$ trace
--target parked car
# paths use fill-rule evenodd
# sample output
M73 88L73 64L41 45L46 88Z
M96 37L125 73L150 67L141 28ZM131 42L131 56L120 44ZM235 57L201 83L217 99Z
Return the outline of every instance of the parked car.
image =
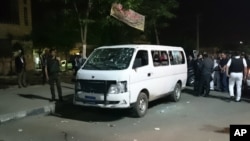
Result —
M67 63L67 60L61 60L61 69L60 67L61 71L72 70L73 68L72 63L68 61ZM67 64L67 68L66 70L66 66Z

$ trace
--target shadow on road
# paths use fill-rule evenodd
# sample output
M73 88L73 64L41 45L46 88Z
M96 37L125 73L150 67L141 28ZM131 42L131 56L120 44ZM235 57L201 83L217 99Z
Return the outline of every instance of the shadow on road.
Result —
M209 97L206 98L210 98L219 99L226 102L231 102L229 95L229 93L222 92L216 91L210 91L210 93ZM241 102L242 101L244 101L250 103L250 95L249 93L248 95L249 91L245 92L247 91L243 91L242 94ZM195 94L194 90L190 87L187 87L187 88L183 90L183 94L184 93L191 95L195 97L198 97ZM236 97L236 94L235 95Z
M85 107L73 105L73 94L65 97L64 96L65 101L63 102L56 102L55 105L55 112L51 114L53 116L65 118L82 121L91 122L104 122L120 120L130 114L128 109L104 109L92 107Z
M87 107L77 106L73 104L73 94L63 98L66 100L66 101L62 103L58 102L55 103L55 112L52 114L50 115L55 116L65 118L82 121L91 122L107 122L120 120L124 118L135 118L130 108L126 109L107 109L103 108ZM166 99L162 98L162 99L157 100L149 103L149 108L151 108L160 104L164 103L169 102L168 99Z
M36 99L47 100L47 101L51 99L44 97L32 94L17 94L21 97L23 97L29 99Z

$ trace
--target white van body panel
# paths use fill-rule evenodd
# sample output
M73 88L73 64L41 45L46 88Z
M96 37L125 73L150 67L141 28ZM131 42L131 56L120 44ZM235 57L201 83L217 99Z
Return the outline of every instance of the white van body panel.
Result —
M121 45L115 46L101 47L95 50L101 49L124 48L133 48L135 49L129 65L126 69L120 70L89 70L83 69L85 64L93 54L93 52L82 67L77 73L76 79L77 83L81 83L87 85L97 85L93 89L102 84L113 83L125 82L127 91L119 94L101 93L92 92L90 87L87 91L79 90L75 92L74 100L74 104L78 105L87 106L93 106L105 108L129 108L132 104L136 102L139 94L142 91L147 92L149 101L157 99L173 92L176 84L180 82L182 89L186 87L187 71L187 62L186 57L184 51L181 47L161 46L157 45ZM172 65L155 67L153 64L153 59L151 52L153 50L157 50L166 51L173 50L182 51L184 54L185 63L177 65ZM148 55L148 64L142 67L134 68L133 67L137 52L141 50L147 51ZM93 98L93 101L84 102L88 98ZM94 84L99 82L100 84Z

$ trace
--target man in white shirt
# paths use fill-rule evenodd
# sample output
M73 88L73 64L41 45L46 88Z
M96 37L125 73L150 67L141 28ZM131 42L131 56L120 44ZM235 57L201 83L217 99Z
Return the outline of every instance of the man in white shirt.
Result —
M237 102L240 102L241 98L241 94L242 82L243 78L245 81L246 77L247 69L247 64L245 59L240 57L240 52L236 51L235 54L235 56L230 59L227 64L227 68L226 71L227 75L229 78L229 91L231 100L233 100L234 98L234 86L236 82L237 95L235 99L236 103Z

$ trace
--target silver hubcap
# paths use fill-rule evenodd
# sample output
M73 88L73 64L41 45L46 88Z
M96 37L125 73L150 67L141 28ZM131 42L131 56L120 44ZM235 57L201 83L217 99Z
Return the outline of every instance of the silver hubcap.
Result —
M180 88L177 86L175 90L175 95L178 100L180 96Z
M145 111L146 107L146 103L144 99L142 99L144 98L140 99L139 104L139 110L143 113Z

